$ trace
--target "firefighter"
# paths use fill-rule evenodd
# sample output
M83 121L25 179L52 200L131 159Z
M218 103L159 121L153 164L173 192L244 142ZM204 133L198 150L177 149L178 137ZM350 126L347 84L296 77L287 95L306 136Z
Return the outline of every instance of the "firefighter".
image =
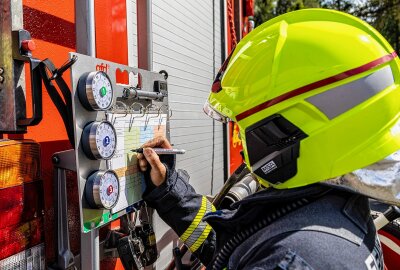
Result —
M381 189L372 189L381 183L381 187L390 187L385 197L388 202L400 195L398 186L400 158L400 61L388 42L374 29L366 23L350 15L332 10L312 9L292 12L275 18L256 28L239 43L224 63L217 75L204 110L211 117L222 122L230 119L238 124L243 145L245 161L252 173L265 188L232 205L232 210L217 210L204 196L197 194L188 182L189 176L184 170L176 170L173 156L158 157L152 147L172 148L166 138L156 138L144 144L144 153L138 155L140 169L144 172L149 185L142 196L175 231L195 255L211 269L373 269L384 269L380 244L371 217L367 195L379 197Z

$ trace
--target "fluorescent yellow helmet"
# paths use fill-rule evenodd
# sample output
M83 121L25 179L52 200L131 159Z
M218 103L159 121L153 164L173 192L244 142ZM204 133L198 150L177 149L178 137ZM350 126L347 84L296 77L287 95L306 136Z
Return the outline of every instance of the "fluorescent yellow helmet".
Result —
M290 188L302 186L333 178L367 166L384 158L400 149L400 62L394 50L378 32L365 22L350 15L338 11L319 9L307 9L284 14L261 25L241 40L223 65L215 80L209 97L204 109L207 114L218 120L230 119L238 123L243 144L245 160L250 169L264 185L271 185L277 188Z

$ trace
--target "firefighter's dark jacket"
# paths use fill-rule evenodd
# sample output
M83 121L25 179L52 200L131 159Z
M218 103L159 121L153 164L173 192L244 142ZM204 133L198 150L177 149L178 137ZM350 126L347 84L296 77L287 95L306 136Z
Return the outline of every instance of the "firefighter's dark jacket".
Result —
M283 209L284 215L260 230L247 236L233 251L224 267L231 269L341 269L383 269L382 256L379 241L376 236L376 231L369 213L369 207L367 198L346 192L332 189L320 185L316 185L290 190L264 190L248 197L234 205L232 210L216 210L204 196L197 194L188 182L189 178L188 174L181 170L167 169L167 181L158 187L148 187L143 196L148 205L156 209L161 218L173 229L206 266L211 269L219 252L229 239L243 232L261 219L273 214L275 210ZM303 198L308 198L310 203L291 211L286 206Z

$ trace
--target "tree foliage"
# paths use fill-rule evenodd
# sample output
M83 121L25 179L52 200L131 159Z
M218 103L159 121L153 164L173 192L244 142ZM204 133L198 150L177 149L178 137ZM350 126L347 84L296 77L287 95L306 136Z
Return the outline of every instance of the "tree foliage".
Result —
M400 0L317 0L256 0L255 13L255 23L258 25L276 16L292 11L305 8L314 8L319 7L343 11L356 16L366 21L375 27L391 44L397 52L400 52Z
M359 6L353 13L355 15L368 22L376 28L389 42L395 48L397 52L400 52L400 0L370 0Z
M338 10L343 11L349 13L351 13L354 8L357 4L357 1L351 0L326 0L324 1L319 1L321 5L322 8L326 8Z
M277 16L288 12L305 8L309 8L314 7L316 8L320 6L319 0L279 0L275 1L271 0L256 0L255 9L255 20L256 26L272 18Z

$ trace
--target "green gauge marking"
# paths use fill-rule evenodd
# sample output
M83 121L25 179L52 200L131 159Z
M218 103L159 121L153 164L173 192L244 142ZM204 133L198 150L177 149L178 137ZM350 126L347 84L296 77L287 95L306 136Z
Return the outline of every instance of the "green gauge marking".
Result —
M101 86L100 92L100 96L103 97L107 94L107 90L105 86L103 86L102 88Z

